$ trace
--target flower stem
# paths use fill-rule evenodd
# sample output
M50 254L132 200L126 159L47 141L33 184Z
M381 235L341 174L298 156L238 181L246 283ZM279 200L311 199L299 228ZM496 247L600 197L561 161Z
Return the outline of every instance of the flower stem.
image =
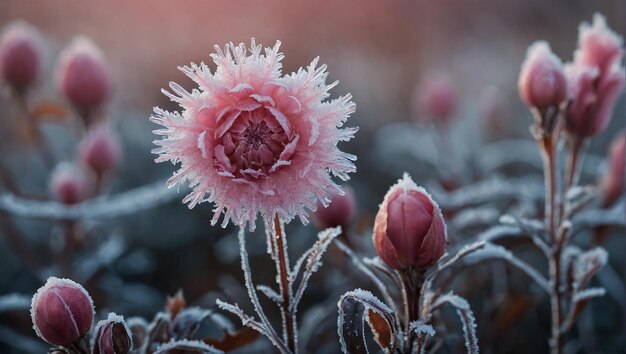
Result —
M278 262L277 267L279 271L280 287L282 302L281 313L283 317L285 325L288 346L292 353L297 353L296 344L296 330L295 309L290 309L291 299L291 289L288 277L288 268L286 252L287 244L285 237L282 232L280 220L277 214L274 219L275 252L273 253L278 257L274 257L274 261Z

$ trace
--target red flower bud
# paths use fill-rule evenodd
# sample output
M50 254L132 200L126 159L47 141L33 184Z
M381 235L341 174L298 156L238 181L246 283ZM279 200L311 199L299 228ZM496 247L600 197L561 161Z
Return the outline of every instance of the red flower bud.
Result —
M604 17L596 14L592 25L583 22L579 31L579 48L575 53L574 63L566 65L566 72L571 102L566 117L566 129L572 135L582 138L594 136L605 130L612 116L615 105L624 87L626 79L624 68L621 64L623 53L622 46L624 40L607 27Z
M130 352L132 346L131 333L122 316L120 316L114 313L109 313L108 318L99 322L96 326L93 343L92 354L126 354Z
M380 258L389 266L396 269L404 269L412 266L416 268L426 268L432 266L443 256L446 246L446 228L441 211L437 205L425 190L414 183L408 174L404 174L403 178L390 188L381 205L375 220L373 239L376 250Z
M28 89L37 78L40 70L41 40L36 29L27 23L21 21L17 21L8 25L0 39L0 74L5 81L16 91L22 93Z
M610 206L622 196L624 191L625 165L626 132L621 132L613 141L610 147L608 159L608 168L601 183L602 204L606 207Z
M40 338L49 343L55 345L67 346L78 340L90 330L93 321L94 309L92 300L84 288L73 280L50 277L44 286L39 289L33 297L31 308L31 316L35 331Z
M558 107L566 98L566 82L561 61L557 56L553 54L547 42L543 41L537 41L528 48L526 59L522 65L518 83L519 94L522 100L527 106L536 108L541 110L551 107Z
M66 204L73 204L81 202L87 197L90 192L89 178L81 168L71 163L66 162L58 165L53 171L50 178L49 185L50 192L56 200Z
M313 219L319 226L322 229L339 226L345 231L354 217L356 209L356 203L353 191L349 186L344 187L345 193L342 195L336 192L333 193L331 197L331 203L326 207L318 203L317 211L313 214Z
M426 80L418 87L414 93L415 114L418 121L445 124L454 116L458 106L458 94L456 88L448 79L441 77L435 77Z
M82 113L91 111L98 108L107 100L111 93L112 87L111 80L107 69L105 63L104 55L91 40L82 36L78 36L60 53L56 71L59 90L74 107Z
M120 161L122 152L120 142L117 136L108 126L101 125L93 128L86 134L80 143L78 148L79 159L84 165L89 167L98 174L102 175L116 168Z

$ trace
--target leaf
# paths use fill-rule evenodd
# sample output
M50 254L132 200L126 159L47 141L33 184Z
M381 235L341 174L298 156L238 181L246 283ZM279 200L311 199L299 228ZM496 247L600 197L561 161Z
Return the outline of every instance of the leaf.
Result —
M47 119L50 120L62 121L66 121L68 116L66 109L62 106L54 102L50 101L44 101L39 103L32 109L30 113L33 118L37 120Z
M377 298L371 292L360 289L356 289L343 294L338 303L339 311L337 324L341 347L344 353L368 353L364 332L365 311L371 311L377 314L387 325L390 329L390 339L395 335L394 317L391 309ZM388 349L393 350L393 342L390 340L391 345Z
M12 294L9 294L0 296L0 314L4 312L19 310L26 310L30 309L32 296L15 293Z
M212 346L201 341L187 340L174 340L176 341L171 341L160 346L157 349L153 354L172 354L193 353L222 353L224 352Z
M235 350L245 346L257 340L260 334L260 333L251 328L245 327L232 334L225 330L224 331L224 337L220 340L212 338L208 338L204 339L204 342L220 350L227 352Z
M173 297L168 296L166 302L165 307L167 311L170 315L173 321L175 319L179 312L183 310L186 306L186 301L182 289L179 289Z
M190 339L198 329L205 318L210 315L212 311L202 309L198 307L191 307L183 310L178 314L173 322L171 330L174 338L179 339Z
M387 323L384 317L375 312L371 310L368 310L366 319L373 334L375 342L383 349L387 349L391 347L391 329Z
M475 327L476 327L475 318L467 300L451 292L437 298L433 305L433 309L436 309L447 303L451 305L457 309L457 313L462 323L466 349L469 354L478 354L479 350Z

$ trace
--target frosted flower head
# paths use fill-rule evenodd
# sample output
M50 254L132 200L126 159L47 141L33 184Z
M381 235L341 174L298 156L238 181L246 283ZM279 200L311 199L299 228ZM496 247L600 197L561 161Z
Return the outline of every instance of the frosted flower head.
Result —
M341 226L345 233L356 213L356 202L353 190L348 186L344 187L345 192L343 195L335 191L331 197L331 202L328 206L318 205L317 211L313 214L313 218L317 225L322 229Z
M42 46L41 39L37 30L32 26L22 21L16 21L11 23L3 30L0 40L0 75L4 81L16 91L22 93L26 91L36 80L39 74L40 70Z
M92 354L125 354L129 353L132 347L132 337L131 332L125 321L123 316L118 315L114 313L109 313L107 319L98 322L95 329L92 347Z
M338 150L337 143L352 139L357 128L341 128L355 107L350 94L328 101L329 91L338 83L326 84L326 65L317 66L317 58L306 68L285 76L281 72L281 61L284 56L279 50L280 42L264 50L252 40L251 46L227 44L223 50L216 46L212 58L217 67L213 73L204 63L180 69L199 86L190 93L172 81L170 87L174 93L162 91L181 106L183 112L170 112L157 108L150 120L165 127L154 132L164 138L154 142L159 146L152 151L158 155L157 162L169 161L181 164L180 168L168 182L169 187L187 181L193 190L183 200L191 208L201 202L208 201L215 204L213 224L224 214L223 227L230 221L242 227L248 224L252 230L258 213L267 221L277 215L284 223L298 216L304 224L308 222L307 209L315 211L317 202L327 205L332 191L343 191L330 176L335 176L347 181L348 173L355 172L355 156Z
M106 102L110 95L112 90L112 85L110 75L102 51L94 44L92 40L84 36L76 36L68 46L63 49L59 56L56 71L58 89L69 102L78 110L82 113L90 112L98 108Z
M52 172L50 177L49 186L50 191L55 199L65 204L75 204L83 201L90 194L90 181L86 173L77 165L67 162L62 162Z
M447 241L446 226L441 211L436 203L426 191L414 183L409 175L405 173L402 179L390 188L381 205L375 219L373 238L375 248L380 258L389 266L396 269L404 269L410 267L422 269L433 265L444 255Z
M429 122L437 124L446 124L454 115L458 107L458 103L459 99L457 90L454 84L447 78L443 76L432 76L420 84L415 90L413 94L414 115L419 122Z
M592 25L584 22L579 28L579 46L574 55L574 62L566 65L566 72L571 102L566 117L566 129L571 134L582 138L594 136L605 130L609 123L616 103L624 87L626 77L621 63L623 56L623 39L608 28L603 16L596 14Z
M548 43L544 41L539 41L534 43L528 48L526 58L522 65L519 77L518 84L519 93L522 100L528 107L533 107L542 110L551 107L558 107L566 98L566 81L564 75L562 61L552 52Z
M76 341L90 330L94 315L94 308L92 299L81 285L71 280L50 277L44 286L39 289L32 298L31 317L36 334L42 339L50 344L66 346Z
M78 156L81 163L87 166L99 175L102 175L116 168L121 160L122 152L120 141L118 137L108 125L103 124L92 127L82 139L78 147Z

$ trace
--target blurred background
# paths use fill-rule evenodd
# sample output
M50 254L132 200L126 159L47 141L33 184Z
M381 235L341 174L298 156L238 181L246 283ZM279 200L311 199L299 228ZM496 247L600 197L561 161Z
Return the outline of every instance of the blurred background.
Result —
M159 91L173 80L190 90L194 85L176 67L203 61L215 68L209 56L215 44L249 42L251 38L268 47L280 39L285 57L282 71L289 74L318 56L328 65L329 81L340 80L333 97L351 92L358 108L346 125L361 127L355 138L339 148L358 156L357 171L350 181L359 206L353 233L369 240L373 218L386 190L407 170L419 184L426 185L438 179L439 171L419 158L431 150L414 152L424 134L418 131L413 97L422 83L433 77L445 77L457 90L459 101L448 137L453 152L446 163L460 180L456 184L468 183L476 176L463 176L463 159L488 143L508 139L533 140L527 130L532 120L517 94L517 77L528 46L537 39L546 39L563 62L570 61L577 45L578 25L591 19L595 11L606 15L609 27L623 35L626 5L620 0L580 0L556 1L532 0L346 1L298 2L283 0L221 2L194 0L174 2L134 1L0 1L0 27L20 18L38 28L46 42L42 76L28 100L65 102L56 89L54 69L57 54L76 35L88 35L103 51L113 79L113 95L104 110L121 138L123 149L121 166L105 186L103 194L112 195L163 180L175 170L171 164L155 164L151 151L157 126L147 120L155 106L174 111L179 108ZM97 254L110 261L101 263L104 270L86 284L98 308L151 318L162 306L166 296L182 288L189 302L213 308L215 298L224 294L236 298L241 276L234 228L210 227L211 205L203 204L190 211L180 202L186 192L183 188L156 207L108 219L87 221L84 227L89 251L78 252L74 267ZM0 96L0 159L26 194L49 200L48 181L50 170L37 158L38 152L16 134L12 108L7 95ZM478 332L487 353L547 352L548 301L525 299L515 304L521 313L505 330ZM42 283L8 245L7 238L0 238L0 295L12 293L32 294ZM4 226L0 233L20 233L44 265L54 263L48 251L62 228L58 223L11 217L11 230ZM614 300L602 300L599 311L607 317L597 320L595 346L598 352L619 352L624 318ZM0 314L0 353L28 353L27 347L7 344L7 338L33 337L27 313ZM78 138L67 132L67 121L46 120L41 127L57 161L73 160ZM587 182L596 176L611 139L625 126L623 94L609 129L591 143ZM249 237L255 275L260 283L272 281L273 271L264 254L263 237ZM315 239L316 227L303 227L294 221L288 227L294 255ZM321 301L331 294L324 274L315 277L304 306ZM339 350L332 329L321 352ZM472 303L479 323L490 321L481 314L480 296ZM512 175L538 174L525 167L514 170ZM624 259L616 262L617 275L623 279ZM624 251L624 240L619 238L610 244ZM336 312L329 314L330 322L336 321ZM391 147L385 139L396 136ZM522 290L527 278L517 284ZM397 136L398 129L408 133Z

